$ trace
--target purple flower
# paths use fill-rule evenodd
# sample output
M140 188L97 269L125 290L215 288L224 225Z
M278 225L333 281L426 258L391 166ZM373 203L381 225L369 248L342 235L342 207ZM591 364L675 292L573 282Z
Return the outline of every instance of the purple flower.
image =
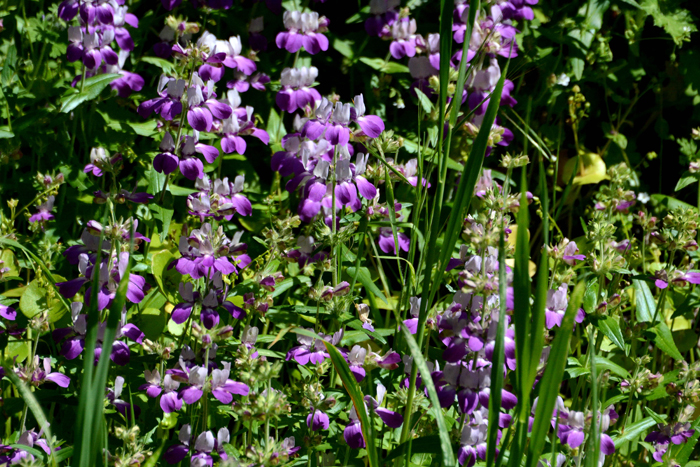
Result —
M384 131L385 127L384 123L381 118L375 115L365 115L366 109L363 96L361 93L354 98L354 113L352 113L352 120L356 121L364 134L371 138L377 138Z
M286 30L288 31L279 33L276 38L276 44L280 49L284 48L291 53L295 53L303 46L308 53L313 55L321 51L327 51L329 44L328 40L323 33L327 31L329 22L327 18L319 16L317 12L302 13L298 11L284 11L283 20Z
M322 98L320 94L316 89L312 87L318 75L318 71L316 67L304 67L300 68L286 68L282 71L280 80L281 88L276 97L276 104L283 110L289 113L293 113L297 110L303 110L307 105L314 109L321 102Z
M203 432L196 438L193 448L193 452L191 456L190 465L195 466L212 466L214 461L211 453L216 452L222 460L228 458L222 446L230 441L230 435L227 428L220 428L215 439L213 435L210 431ZM164 459L170 464L177 464L183 460L190 450L191 428L189 424L181 426L178 437L181 444L177 444L169 447L164 454Z
M123 386L125 381L122 376L116 376L114 386L115 387L107 389L107 399L116 409L116 410L129 420L131 418L132 406L130 403L120 399L121 394L123 390ZM133 409L134 414L137 418L140 413L140 407L134 404Z
M199 75L204 80L211 80L215 82L219 81L223 76L225 67L238 70L246 75L250 75L257 70L254 62L248 58L241 56L242 46L241 41L239 36L231 36L227 41L219 40L212 34L205 30L197 43L198 48L206 47L209 51L204 63L199 69Z
M287 361L293 358L298 364L305 365L309 363L316 364L323 362L326 358L330 358L323 342L324 340L336 346L342 339L344 333L342 329L330 336L319 334L322 340L318 340L314 338L298 334L297 339L300 345L290 349L286 356Z
M144 80L140 75L127 71L123 70L124 65L129 55L129 52L125 50L120 50L118 57L118 63L115 65L104 65L104 73L109 73L120 74L121 76L110 83L110 87L117 92L118 96L124 98L129 97L132 92L142 90L144 85Z
M378 382L377 387L377 398L375 399L371 396L367 394L364 398L366 404L371 404L373 410L388 427L393 428L399 428L403 423L403 418L400 414L382 407L381 406L387 391L385 386Z
M236 79L227 82L227 88L236 90L242 93L248 91L251 87L259 91L265 91L265 85L270 82L270 77L263 73L255 73L249 76L241 72L234 70L234 78Z
M664 462L663 457L667 451L670 444L679 445L688 441L694 435L695 430L690 428L691 423L679 423L664 425L658 425L658 431L653 431L645 438L645 442L653 443L655 450L653 457L657 462Z
M267 132L261 129L256 128L254 122L251 118L253 113L253 108L249 106L245 108L239 108L240 102L240 97L237 90L233 89L228 91L228 99L234 113L228 118L223 121L221 147L226 154L235 152L239 154L244 154L247 146L246 141L241 137L251 135L259 139L266 145L269 143L269 136Z
M147 397L154 398L160 396L159 404L162 410L166 413L178 411L182 408L182 400L177 391L179 387L180 383L172 378L171 374L166 374L164 379L161 384L161 375L157 369L152 372L145 369L145 378L147 383L139 387L139 390L146 390ZM163 389L166 392L162 393Z
M400 0L370 0L370 12L373 16L366 19L365 24L365 30L369 35L373 36L386 37L391 35L390 28L399 17L398 7L400 6Z
M29 219L29 223L44 222L54 219L54 215L50 212L54 206L55 197L51 194L47 199L47 201L37 206L37 212L30 217Z
M223 404L230 404L232 400L232 394L247 396L250 392L249 388L246 384L234 381L229 379L231 363L227 362L222 362L223 370L215 369L212 371L211 378L211 392L213 396Z
M9 306L4 305L0 303L0 317L1 317L8 320L13 321L17 318L17 313L15 309Z
M145 101L139 105L137 111L142 118L147 118L154 112L161 116L165 120L169 121L182 112L182 105L181 100L187 85L186 80L171 78L163 74L159 81L157 91L160 97Z
M249 34L249 44L252 50L259 51L266 51L268 43L267 38L261 34L264 28L263 17L259 16L251 20L248 30Z
M362 381L366 375L366 373L363 367L365 362L367 351L365 348L358 345L354 345L347 357L349 365L350 370L354 376L358 383Z
M588 431L592 422L592 413L585 414L582 412L561 410L559 414L560 418L560 422L557 435L562 443L568 445L572 448L577 448L582 444L585 438L585 431ZM605 433L611 424L617 420L618 416L612 405L607 407L604 411L598 413L597 420L599 424L600 440L600 451L605 455L612 455L615 451L615 447L611 438Z
M312 408L312 412L308 415L306 421L307 427L311 428L312 431L324 430L328 430L330 421L328 415L320 410Z
M240 250L245 249L245 244L235 244L224 235L222 227L213 232L210 223L204 223L200 229L193 230L190 237L180 237L180 252L183 256L176 261L176 269L182 274L188 274L194 279L205 277L214 278L216 271L225 275L238 272L239 268L244 268L251 261L247 255L240 254ZM233 256L233 264L228 256Z
M232 114L232 110L229 104L215 99L216 95L214 92L214 80L208 80L206 86L196 72L192 80L192 85L187 90L188 109L187 114L187 118L188 122L192 128L198 131L211 131L214 117L221 120L229 118ZM214 160L208 160L211 164Z
M122 160L121 154L116 154L111 158L105 149L101 147L96 148L92 148L90 154L90 163L85 166L84 171L86 173L92 173L94 176L101 177L104 172L115 172Z
M180 398L190 405L195 403L202 397L208 374L207 369L203 367L195 366L190 369L187 382L190 386L180 391Z
M565 263L571 266L575 265L576 261L581 261L585 259L585 255L576 254L579 250L575 242L570 240L566 245L564 249L562 258Z
M357 449L364 448L366 444L362 433L360 421L354 406L350 409L349 416L350 423L344 428L343 436L350 449Z
M24 368L14 369L18 376L28 384L37 387L48 381L53 382L59 386L65 388L69 386L70 382L70 378L62 373L58 372L52 372L51 358L46 358L40 359L39 356L34 356L34 358L28 366Z
M406 17L398 20L392 24L391 33L393 40L390 46L390 52L393 58L400 59L406 56L413 57L416 53L416 49L417 45L422 45L417 40L422 41L416 34L417 27L415 19L410 19Z

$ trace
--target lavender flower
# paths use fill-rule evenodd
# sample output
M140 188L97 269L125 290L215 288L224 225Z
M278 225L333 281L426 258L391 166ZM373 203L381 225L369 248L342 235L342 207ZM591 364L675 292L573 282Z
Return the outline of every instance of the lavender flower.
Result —
M309 363L316 364L323 362L326 358L330 358L323 343L324 340L336 346L341 341L344 334L342 329L330 336L319 334L322 340L298 334L297 339L300 345L290 349L286 356L287 362L293 358L298 364L305 365Z
M171 374L166 374L162 382L160 372L156 369L152 371L145 370L145 379L147 383L139 387L139 390L146 390L147 397L154 398L160 397L159 404L164 413L169 413L179 411L182 407L183 401L177 391L179 387L180 383L172 378ZM164 390L165 392L161 395Z
M319 17L317 12L302 13L298 11L284 11L283 20L286 30L288 31L279 33L276 38L276 43L279 49L285 48L289 53L295 53L303 46L308 53L313 55L321 51L327 51L329 43L328 40L323 33L327 31L329 23L328 19L324 17Z
M32 223L41 223L49 221L54 219L54 216L51 212L54 206L55 197L52 195L50 195L45 202L37 206L37 212L31 216L30 215L29 222Z

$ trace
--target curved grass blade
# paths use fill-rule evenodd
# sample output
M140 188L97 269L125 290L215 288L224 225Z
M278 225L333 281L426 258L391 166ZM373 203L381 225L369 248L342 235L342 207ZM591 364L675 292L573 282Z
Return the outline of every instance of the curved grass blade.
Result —
M492 359L491 382L489 405L488 436L486 465L494 465L498 440L499 422L502 394L502 390L504 382L505 341L506 305L507 300L506 293L507 284L505 259L504 232L502 228L500 235L499 242L499 316Z
M8 361L3 364L5 371L5 375L17 389L25 402L37 421L39 427L43 428L51 453L51 465L56 466L57 464L53 450L53 439L49 424L40 405L34 395L29 388L15 373L13 365ZM27 450L23 445L19 445L21 449ZM43 451L40 457L44 457Z
M434 412L436 417L436 422L438 426L440 442L440 446L443 458L443 464L450 466L455 466L455 459L451 444L449 430L444 419L437 393L429 370L418 345L415 339L406 326L400 326L413 358L413 365L417 367L422 377L423 382L428 391L431 402L436 409Z
M366 409L362 392L345 359L335 346L328 342L324 341L325 346L330 356L333 365L352 401L360 421L363 436L365 440L369 464L370 467L379 467L380 465L377 451L375 445L374 433Z
M542 379L539 384L540 388L539 397L532 430L526 463L526 467L534 467L537 463L543 450L548 432L551 425L552 414L554 410L565 368L569 349L569 343L573 330L575 316L580 308L585 290L585 282L579 282L573 290L567 310L553 342L550 355L558 357L549 360Z

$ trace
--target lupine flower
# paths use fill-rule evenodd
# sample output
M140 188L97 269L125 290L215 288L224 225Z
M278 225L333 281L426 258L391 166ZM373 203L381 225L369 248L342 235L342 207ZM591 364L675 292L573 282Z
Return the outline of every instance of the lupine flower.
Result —
M327 31L329 23L328 19L324 17L319 17L317 12L302 13L298 11L285 11L283 17L284 26L288 31L279 33L276 38L276 43L279 49L285 48L289 53L295 53L303 46L308 53L313 55L321 51L327 51L329 43L328 40L323 33Z
M406 56L413 57L416 53L416 47L420 45L422 40L416 34L417 27L415 19L403 18L393 23L391 27L391 33L393 40L390 46L390 52L393 58L400 59Z
M308 415L306 421L307 427L311 428L312 431L324 430L328 430L330 421L328 415L320 410L312 408L312 412Z
M117 92L118 96L124 98L130 96L132 92L142 90L144 85L144 80L140 75L124 70L123 68L129 55L129 52L125 50L121 50L118 55L118 63L115 65L106 65L102 68L104 73L113 73L122 75L110 83L110 87Z
M293 358L298 364L305 365L309 363L318 364L330 357L326 350L325 346L323 342L324 340L336 346L342 339L344 332L342 329L330 336L319 334L322 340L298 334L297 339L300 345L290 349L286 356L287 361Z
M166 374L161 383L161 376L157 368L153 371L145 370L144 376L147 383L139 387L139 390L146 390L147 397L154 398L160 396L159 404L164 413L170 413L175 411L179 411L182 407L183 402L177 390L178 390L180 383L172 378L171 374Z
M403 417L399 414L390 410L380 407L386 393L386 388L380 383L377 384L377 400L367 394L364 399L364 404L372 404L374 411L386 425L392 428L397 428L403 424ZM350 423L345 427L343 435L345 440L350 448L357 449L365 447L365 441L361 429L361 425L354 406L349 411Z
M241 93L248 91L251 87L256 90L261 91L266 91L265 85L270 82L270 77L264 73L255 73L249 76L234 70L234 80L228 81L226 85L228 89L234 89Z
M30 215L29 221L30 223L45 222L54 219L54 216L51 212L54 206L55 197L52 195L47 198L46 202L43 203L37 206L37 212L31 216Z
M302 67L300 68L286 68L282 70L280 81L281 87L275 98L276 103L279 108L289 113L293 113L297 110L302 110L308 105L313 109L321 102L322 98L320 94L316 89L312 87L318 75L318 71L316 67Z
M16 310L12 307L1 304L0 305L0 317L12 321L16 320L17 314Z
M181 99L184 94L187 84L185 80L172 78L162 74L158 84L157 91L160 97L145 101L139 105L137 111L142 118L147 118L154 112L167 121L171 120L182 112L182 106Z
M585 259L585 255L576 254L579 250L575 242L570 240L566 245L564 249L562 258L565 263L571 266L575 265L576 261L581 261Z
M391 27L399 16L398 8L400 4L400 0L370 0L370 14L373 15L365 20L365 30L370 36L388 37L391 33Z
M231 106L227 103L216 100L216 95L214 91L214 81L210 80L205 84L195 71L192 81L192 85L187 89L188 108L187 113L187 120L191 127L198 131L210 131L212 127L214 117L223 120L229 118L232 114Z
M212 453L216 452L222 460L228 458L222 446L230 441L230 435L227 428L220 428L215 439L213 435L210 431L203 432L197 438L193 447L193 453L190 461L190 465L195 466L213 466L213 460ZM181 427L178 437L181 444L177 444L168 448L164 454L164 459L170 464L176 464L182 461L190 450L191 430L190 424L186 424Z
M212 370L211 379L211 392L213 396L223 404L230 404L232 400L232 394L247 396L250 392L249 388L246 384L234 381L229 378L231 364L228 362L222 362L223 370L216 369Z
M37 387L48 381L53 382L59 386L65 388L69 386L70 382L70 378L62 373L51 371L52 367L50 358L46 358L40 359L40 356L35 356L31 363L31 364L24 368L14 369L18 376L28 384Z
M571 411L560 411L560 422L557 435L563 444L567 444L572 448L577 448L583 443L585 436L585 431L589 431L592 420L592 413L584 414L583 412ZM603 412L599 412L597 419L599 424L600 444L600 452L606 455L612 455L615 451L615 446L610 436L605 433L611 424L617 420L618 416L611 404Z
M37 434L33 427L31 430L23 432L19 437L16 444L27 446L33 449L35 445L41 448L47 455L51 455L51 450L46 440L41 436L44 436L43 427ZM35 457L28 452L18 448L7 458L8 465L21 464L23 459L34 461ZM0 463L4 460L0 455ZM3 445L0 445L0 449L2 449ZM61 448L56 448L57 450Z
M663 457L671 444L678 445L685 443L694 435L695 430L690 428L691 424L689 422L683 423L678 423L658 426L658 431L654 431L646 435L645 442L652 443L655 449L653 457L657 462L664 462Z
M366 375L365 369L363 368L367 352L365 348L355 344L351 350L348 355L347 359L349 364L349 368L351 372L354 376L358 383L362 381Z
M248 31L249 35L249 44L252 50L259 51L266 51L268 43L267 39L262 33L264 27L263 18L264 17L260 16L252 19L249 25Z
M117 376L113 387L107 389L107 399L116 409L116 410L129 420L131 417L132 405L124 400L120 399L122 393L125 380L122 376ZM133 410L135 416L138 417L141 411L140 406L134 405Z
M204 63L199 67L199 76L206 81L211 80L217 83L223 76L225 67L239 70L246 75L250 75L257 70L254 62L248 58L241 56L242 47L240 36L231 36L227 41L219 40L212 34L205 30L197 42L197 48L207 47L209 51L208 55Z
M250 261L249 256L239 253L245 248L245 244L235 244L226 237L221 226L215 232L209 223L204 223L200 229L193 230L189 237L180 237L180 252L183 256L174 262L179 273L189 275L194 279L205 277L213 278L217 271L224 274L238 273L239 268L244 268ZM233 264L229 257L233 255Z
M203 394L203 390L207 380L208 372L206 368L197 366L193 366L189 371L188 380L189 387L186 388L180 391L180 397L189 405L193 404L201 398Z
M253 107L248 106L244 108L239 108L240 102L240 97L237 90L228 90L228 99L233 110L233 114L223 121L221 132L223 133L223 137L221 141L221 146L223 151L228 154L235 152L239 154L244 154L247 146L246 141L241 137L250 135L260 139L265 145L269 144L269 134L264 130L255 127L254 120L251 119L253 112Z
M328 255L328 253L324 251L320 251L313 255L317 248L314 237L301 235L295 240L298 248L287 252L287 258L294 262L298 263L300 268L302 268L308 264L312 264L319 261L323 261Z
M92 148L90 154L90 163L87 164L84 169L84 173L92 173L93 176L101 177L104 172L114 172L123 159L120 153L113 156L111 158L104 148L99 147L97 148Z

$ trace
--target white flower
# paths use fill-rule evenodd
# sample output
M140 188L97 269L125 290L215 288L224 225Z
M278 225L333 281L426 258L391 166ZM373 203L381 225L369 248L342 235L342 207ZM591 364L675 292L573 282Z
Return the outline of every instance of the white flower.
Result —
M568 86L570 82L570 78L564 73L561 73L557 78L556 84L559 85L564 86L564 87Z

